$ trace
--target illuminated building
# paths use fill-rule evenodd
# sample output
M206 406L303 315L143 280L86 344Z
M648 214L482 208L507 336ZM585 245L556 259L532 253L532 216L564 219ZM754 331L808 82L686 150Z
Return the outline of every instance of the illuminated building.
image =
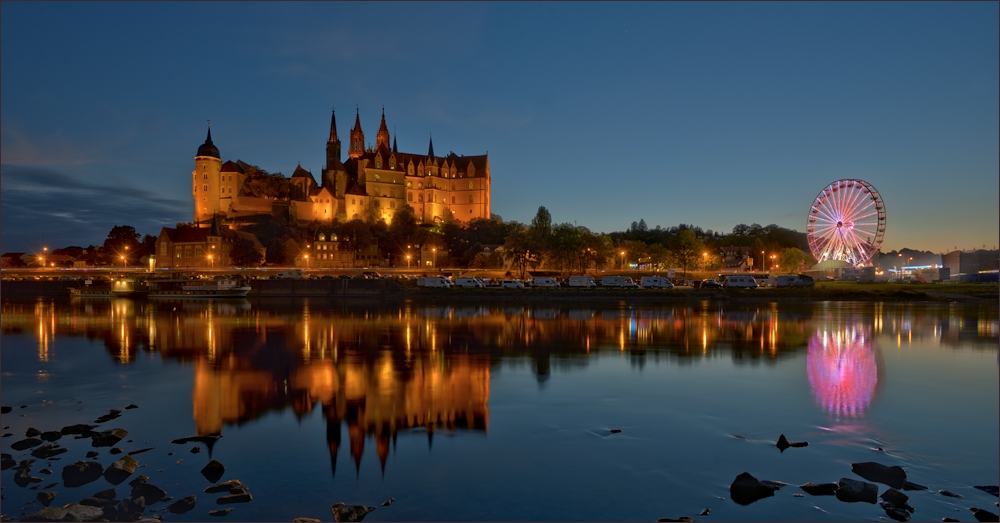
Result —
M206 140L197 150L192 178L195 223L205 224L218 214L229 220L286 211L294 221L332 223L335 218L341 220L370 217L390 222L397 211L406 206L412 207L419 223L434 223L447 218L464 223L476 218L491 218L491 181L488 155L467 156L450 153L446 156L436 156L430 139L427 154L399 153L394 137L391 146L384 110L375 145L366 147L359 114L351 131L347 161L341 161L341 146L336 127L335 113L331 118L330 132L325 155L326 164L321 174L322 185L318 185L312 173L298 165L288 180L289 190L287 195L252 196L247 185L254 167L240 160L223 162L209 130Z

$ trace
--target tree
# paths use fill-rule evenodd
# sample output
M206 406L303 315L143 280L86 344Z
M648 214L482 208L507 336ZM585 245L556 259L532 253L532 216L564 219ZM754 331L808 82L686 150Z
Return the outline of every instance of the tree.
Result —
M689 229L683 229L671 240L671 248L677 260L681 263L685 277L686 277L688 268L694 266L699 258L704 247L702 241L697 238L693 230Z
M257 266L264 261L264 258L256 248L254 242L245 238L239 237L234 240L230 249L230 257L233 265L239 267L248 267Z
M512 267L519 272L520 276L523 280L529 259L532 243L529 231L523 225L514 223L518 225L513 228L506 238L503 249L505 254L511 259Z
M789 247L780 252L778 260L779 268L784 268L784 272L798 272L801 265L815 265L815 260L812 256L795 247Z
M560 271L564 271L568 267L574 266L580 254L586 246L586 240L581 230L568 222L554 226L553 230L550 248L551 254L554 259L558 264Z
M550 213L544 206L540 206L531 222L530 233L532 244L532 249L537 255L535 265L540 264L543 255L548 250L552 235L552 218Z
M655 243L647 247L647 253L649 258L649 262L654 271L657 270L661 270L664 266L669 264L670 258L670 253L666 247L659 243Z
M139 245L140 234L132 226L123 225L112 228L104 242L103 247L104 258L118 264L123 256L127 261L130 250L133 254Z
M366 249L375 244L376 241L368 225L360 219L355 218L347 222L340 227L338 236L342 243L342 250L351 251L357 253Z

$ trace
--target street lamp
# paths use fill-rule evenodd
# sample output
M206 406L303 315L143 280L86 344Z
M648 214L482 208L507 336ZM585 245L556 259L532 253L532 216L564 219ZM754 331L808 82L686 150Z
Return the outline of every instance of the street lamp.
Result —
M772 264L771 268L776 268L775 262L776 258L776 255L772 254L771 256Z
M410 266L411 256L409 253L406 255L407 263L407 267L409 271Z
M437 250L436 247L434 247L432 248L433 258L433 262L432 267L435 268L436 268L436 254Z
M310 255L306 254L304 256L306 264L306 267L308 270L309 266L309 256Z
M208 258L212 267L213 269L214 267L214 259L212 254L210 254L209 253Z
M623 249L620 253L622 259L621 266L621 270L623 270L624 272L625 266L625 252Z

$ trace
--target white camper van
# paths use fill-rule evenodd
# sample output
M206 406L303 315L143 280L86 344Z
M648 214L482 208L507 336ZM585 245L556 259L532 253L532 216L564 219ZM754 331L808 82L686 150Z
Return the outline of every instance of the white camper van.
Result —
M734 275L728 275L725 280L723 286L729 288L729 287L738 288L756 288L759 286L753 276L733 274Z
M485 288L485 284L477 278L460 277L455 280L455 286L462 288Z
M630 288L635 287L635 283L630 276L604 276L602 279L602 287L611 287Z
M674 286L667 278L659 276L643 276L640 280L641 287L646 288L673 288Z
M430 277L421 277L417 279L417 283L418 287L426 287L449 288L453 286L453 283L448 279L442 276L432 276Z
M548 288L558 288L559 284L554 278L550 277L535 277L533 283L533 287Z
M593 288L597 285L592 276L579 275L577 276L570 276L568 279L568 287L574 287Z

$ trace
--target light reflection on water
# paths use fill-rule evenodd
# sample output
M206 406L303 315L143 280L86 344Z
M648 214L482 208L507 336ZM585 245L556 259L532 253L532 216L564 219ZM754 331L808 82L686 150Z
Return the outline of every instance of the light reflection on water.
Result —
M672 437L649 423L651 413L676 407L672 398L692 396L676 404L699 412L671 411L676 423L697 424L711 411L713 433L766 422L772 411L733 408L733 397L744 400L777 385L776 408L788 409L800 431L827 431L835 435L827 442L892 439L874 415L886 390L887 363L879 343L914 348L913 362L923 357L949 360L948 349L997 353L997 307L972 308L902 304L618 304L444 306L410 302L395 304L312 301L149 301L76 299L3 304L4 368L4 403L31 403L35 388L43 387L47 402L82 393L62 381L68 373L120 376L136 403L183 408L195 434L237 435L253 422L277 423L274 414L291 413L301 423L318 415L325 427L323 461L329 461L327 481L339 488L369 489L362 471L373 455L384 484L388 466L413 475L412 455L396 455L398 436L426 438L429 450L436 434L482 436L497 427L490 414L513 408L535 409L516 419L501 415L501 442L491 439L492 448L509 444L512 422L528 432L583 423L584 418L632 420L627 438L637 438L622 459L670 453L672 445L643 448L640 442ZM162 362L162 369L191 377L188 397L153 397L152 380L131 379L130 368L150 372L146 361ZM596 397L597 405L562 404L563 412L546 411L545 400L561 398L573 372L594 377L573 393ZM568 507L548 511L542 507L525 519L623 519L617 512L578 512ZM529 373L539 389L535 401L516 399L526 392L511 385ZM702 435L704 452L725 453L729 441ZM96 342L106 353L101 357L69 343L80 338ZM753 511L712 512L721 520L754 519ZM859 508L827 507L833 519L854 518ZM699 492L706 493L712 484L728 484L734 473L722 469ZM464 519L430 511L398 519ZM626 358L630 367L648 375L616 368L610 356ZM265 519L290 517L269 506L258 517ZM532 415L546 419L569 415L565 421L531 425ZM774 439L783 428L770 427L755 440ZM28 358L17 344L31 338L34 348ZM559 462L567 475L578 475L577 464ZM548 452L583 444L570 438ZM812 411L795 403L800 395L812 400ZM656 380L656 392L636 392L649 381ZM481 479L501 497L506 487ZM355 470L345 480L337 461ZM449 463L447 454L434 456L439 467ZM316 461L320 456L303 450L303 460ZM806 516L784 506L791 520ZM591 424L586 431L595 435L606 429ZM519 452L547 454L545 450L521 448ZM668 515L640 512L637 518ZM369 518L393 518L378 511ZM643 423L654 427L643 437ZM906 391L920 402L919 391Z

